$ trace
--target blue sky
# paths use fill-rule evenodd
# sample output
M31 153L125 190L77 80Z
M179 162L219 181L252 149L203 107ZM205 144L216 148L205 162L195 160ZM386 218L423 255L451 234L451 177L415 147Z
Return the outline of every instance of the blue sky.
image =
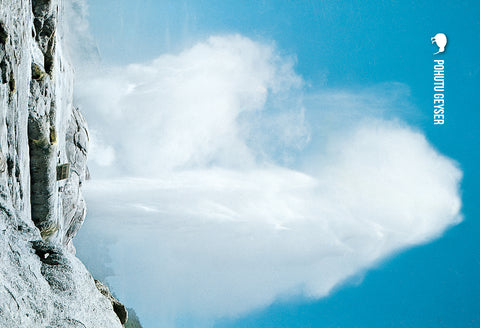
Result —
M305 119L311 126L311 142L306 146L302 160L293 159L293 167L308 166L315 156L313 149L323 142L321 131L314 128L324 118L321 108L307 105L326 90L346 90L362 106L360 94L373 94L386 101L388 110L379 115L387 118L398 117L424 134L429 142L442 154L457 161L463 173L461 188L463 222L447 230L442 237L425 245L418 246L393 256L365 272L361 270L326 298L307 300L302 297L284 297L269 306L215 321L214 327L480 327L480 251L478 209L475 202L479 179L477 164L479 157L478 130L480 99L475 96L479 83L480 5L474 1L379 2L375 1L349 2L305 1L119 1L89 1L91 33L96 38L104 66L148 62L165 53L177 54L214 35L240 34L257 42L274 45L278 55L295 60L294 70L304 81L302 96L307 108ZM437 50L430 40L438 31L448 35L447 51L437 57L445 60L446 126L434 126L432 122L433 76L433 53ZM204 325L198 318L187 315L175 319L178 327L188 327ZM148 327L157 327L151 318L144 320Z

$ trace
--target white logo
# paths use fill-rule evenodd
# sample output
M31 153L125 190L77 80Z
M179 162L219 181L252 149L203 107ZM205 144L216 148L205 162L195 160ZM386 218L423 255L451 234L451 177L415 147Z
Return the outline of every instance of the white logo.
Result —
M433 37L431 38L432 44L435 43L439 48L438 52L434 53L434 55L439 54L437 53L442 53L445 51L445 47L447 43L447 38L445 34L443 33L438 33Z

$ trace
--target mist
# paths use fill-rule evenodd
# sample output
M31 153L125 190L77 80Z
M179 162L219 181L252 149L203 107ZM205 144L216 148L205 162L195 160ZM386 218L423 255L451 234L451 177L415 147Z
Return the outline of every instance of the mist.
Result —
M404 93L407 87L397 82L359 93L349 90L312 90L295 71L296 57L281 55L274 43L259 42L240 35L215 35L177 54L164 54L150 62L98 69L82 76L76 86L77 101L90 126L90 170L93 176L84 188L89 211L76 243L79 255L92 271L103 275L118 297L137 312L146 325L174 326L184 317L191 317L209 327L219 318L238 316L293 296L315 299L324 297L351 277L360 275L397 252L438 238L448 228L461 221L461 200L458 188L463 174L455 162L436 151L422 133L396 116L397 111L384 90ZM316 143L315 136L321 136L321 144Z

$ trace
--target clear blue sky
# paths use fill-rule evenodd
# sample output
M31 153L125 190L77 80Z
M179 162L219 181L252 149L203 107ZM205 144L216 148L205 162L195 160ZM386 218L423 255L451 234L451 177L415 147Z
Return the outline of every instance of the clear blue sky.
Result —
M420 111L420 115L402 117L423 131L431 143L444 154L458 161L464 173L462 191L464 222L446 232L443 237L429 244L411 249L398 255L365 274L363 281L349 284L327 298L310 302L304 300L281 302L240 318L222 320L214 327L340 327L344 328L363 327L480 327L480 223L478 201L479 174L478 170L479 148L480 99L477 95L480 84L480 3L476 1L278 1L269 0L249 1L215 1L100 0L89 1L91 29L97 41L104 62L120 64L150 60L165 52L177 52L212 34L239 33L256 40L274 41L280 51L297 57L296 71L309 83L312 90L324 87L353 88L394 81L408 85L411 90L411 101ZM448 36L447 52L439 57L446 61L446 125L439 127L432 124L432 73L435 47L430 44L430 37L442 31ZM185 319L179 326L190 327L192 323Z

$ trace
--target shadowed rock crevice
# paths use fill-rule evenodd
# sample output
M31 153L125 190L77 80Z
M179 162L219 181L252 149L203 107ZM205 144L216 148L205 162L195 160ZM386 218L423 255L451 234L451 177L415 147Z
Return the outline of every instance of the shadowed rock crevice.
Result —
M103 295L111 302L113 309L123 326L127 321L128 319L128 312L125 306L121 303L113 296L109 290L109 288L99 281L95 279L95 284L97 288L101 293Z
M72 286L74 286L73 279L73 269L68 260L64 255L62 248L57 245L42 240L32 241L32 247L42 263L41 268L41 272L54 292L72 292Z
M37 42L44 56L44 66L47 73L51 75L53 71L54 61L55 61L54 57L56 46L56 39L55 37L58 12L58 4L57 4L50 0L32 0L32 9L34 16L35 39Z
M55 141L51 137L51 131L55 131L51 123L50 115L39 116L37 112L31 112L28 122L28 129L30 156L31 201L32 215L32 220L39 229L44 239L48 239L54 235L59 229L59 223L56 211L57 200L56 187L56 168L57 146Z

